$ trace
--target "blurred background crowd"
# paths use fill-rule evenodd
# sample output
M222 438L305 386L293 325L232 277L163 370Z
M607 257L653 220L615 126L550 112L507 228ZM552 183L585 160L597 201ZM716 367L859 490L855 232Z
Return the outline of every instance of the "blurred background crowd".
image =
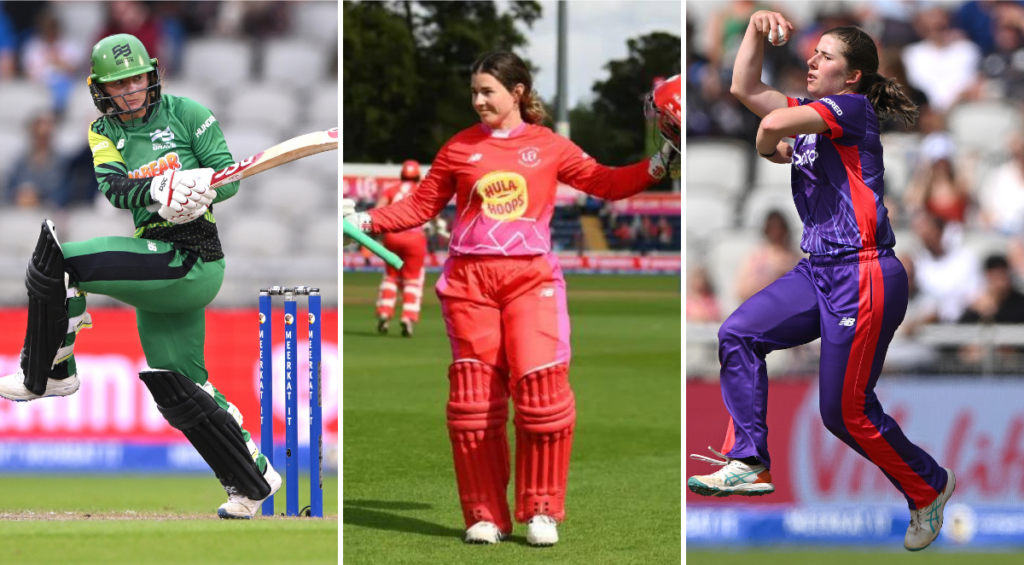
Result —
M98 116L87 87L92 46L103 36L128 32L141 40L162 71L164 93L189 97L210 108L218 119L234 159L240 160L297 135L338 126L338 4L334 2L139 2L4 2L0 2L0 181L0 265L19 280L0 277L0 287L14 303L22 302L21 273L34 236L43 217L54 219L64 240L77 240L104 235L132 235L131 216L115 209L98 193L87 140L88 124ZM337 286L337 199L338 165L335 153L303 160L244 181L237 196L216 208L222 241L239 277L290 267L305 281L278 284ZM271 217L260 194L280 189L285 183L293 197ZM220 300L252 300L251 294L222 292ZM308 260L283 266L298 255Z
M687 166L687 302L688 340L694 347L693 371L718 374L713 354L716 326L744 300L793 267L803 255L799 248L801 225L790 194L790 168L758 159L753 144L760 120L729 93L733 62L752 13L763 8L783 13L796 29L784 47L766 46L763 81L791 97L806 97L806 64L823 32L836 26L859 25L875 38L880 55L880 74L895 78L919 105L920 119L909 129L894 121L882 123L886 203L897 240L896 253L909 271L912 296L907 316L887 358L886 371L1009 373L1024 369L1024 334L1014 324L1024 324L1024 125L1024 2L1000 1L938 2L889 1L759 2L687 2L686 94ZM776 353L775 371L786 373L816 370L815 347Z

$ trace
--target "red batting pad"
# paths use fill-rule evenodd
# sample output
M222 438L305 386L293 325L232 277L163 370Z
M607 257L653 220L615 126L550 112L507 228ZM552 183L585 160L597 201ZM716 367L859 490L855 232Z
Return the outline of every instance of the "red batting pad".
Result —
M450 397L447 406L447 419L461 504L467 528L479 521L494 522L503 533L510 534L512 527L507 498L507 489L510 477L509 449L506 431L508 412L508 396L504 375L488 365L477 362L456 362L449 367Z
M517 445L516 452L516 521L525 522L535 515L544 514L562 522L565 514L564 502L574 426L576 417L574 396L568 382L568 365L559 364L524 375L513 387L513 400L516 412L515 420Z

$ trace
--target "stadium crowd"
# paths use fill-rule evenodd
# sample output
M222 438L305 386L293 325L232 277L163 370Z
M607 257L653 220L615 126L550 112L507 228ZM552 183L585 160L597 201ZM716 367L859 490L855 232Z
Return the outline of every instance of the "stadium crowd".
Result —
M896 252L911 276L912 303L887 361L887 369L974 371L991 352L1010 361L1000 366L1019 368L1023 343L987 349L952 339L943 344L915 338L931 324L1024 324L1024 182L1024 1L904 2L887 1L771 3L736 1L700 7L688 2L686 68L687 175L687 321L694 324L721 322L740 302L791 268L802 255L798 247L800 223L789 195L788 167L761 163L752 146L760 120L729 93L733 61L751 14L760 9L778 10L793 22L796 30L786 46L766 48L763 80L791 97L806 97L807 62L823 31L842 25L859 25L877 40L881 74L895 78L919 106L920 118L909 130L894 121L883 122L886 204L897 239ZM742 173L731 190L716 185L727 157ZM712 150L720 159L704 158ZM708 216L723 216L717 223Z

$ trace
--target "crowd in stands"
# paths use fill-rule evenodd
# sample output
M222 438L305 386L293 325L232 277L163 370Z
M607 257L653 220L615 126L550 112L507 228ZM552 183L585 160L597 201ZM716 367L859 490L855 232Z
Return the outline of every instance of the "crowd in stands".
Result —
M714 267L714 241L743 231L754 236L743 214L753 195L773 191L779 202L790 194L784 177L757 178L765 169L755 155L753 143L760 120L729 94L733 62L751 14L760 9L779 11L792 21L797 29L785 47L766 46L763 80L790 97L806 97L806 63L823 31L842 25L859 25L877 40L881 74L895 78L919 106L920 118L908 129L894 121L882 122L887 210L897 238L896 252L910 274L911 303L900 333L910 343L923 324L1024 324L1024 190L1024 12L1024 2L1007 1L933 2L893 2L887 1L803 3L733 1L687 15L687 151L700 146L721 146L724 140L743 148L747 177L735 199L725 202L728 218L720 230L693 234L697 258L688 260L687 321L720 323L741 301L786 270L801 254L791 241L766 229L762 244L748 243L749 256L734 270ZM965 363L979 359L978 347L954 348L956 358ZM794 216L791 208L767 223L785 223ZM689 160L687 176L703 174ZM724 271L735 275L727 280L714 279ZM800 225L789 225L796 233L799 240ZM898 350L903 342L897 339L891 347Z

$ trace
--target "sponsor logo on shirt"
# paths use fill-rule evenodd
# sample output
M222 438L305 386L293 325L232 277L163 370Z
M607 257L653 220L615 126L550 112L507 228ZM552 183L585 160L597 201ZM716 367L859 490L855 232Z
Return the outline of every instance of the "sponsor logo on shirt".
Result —
M827 97L819 100L820 102L828 104L835 112L838 116L842 116L843 113L839 106L833 101Z
M797 166L811 167L818 156L816 150L811 150L794 154L794 164L799 165Z
M540 154L540 150L536 147L528 146L530 147L525 147L519 150L519 163L525 167L532 168L536 167L541 163Z
M215 122L216 122L216 118L212 115L195 131L196 138L200 136L207 130L207 128Z
M120 139L116 147L118 150L123 149L125 142L125 140L124 139Z
M148 241L147 248L151 251L155 252L159 250L158 249L156 243L152 241Z
M539 296L542 298L547 298L554 297L555 292L553 288L544 288L540 290Z
M148 178L160 175L169 170L180 170L182 167L177 152L172 152L135 170L128 173L129 178Z
M478 162L482 159L483 155L480 153L474 153L469 157L467 162L470 163L474 163Z
M844 317L840 320L839 325L849 327L851 327L855 325L856 319L851 317Z
M93 154L94 154L100 150L109 147L109 143L107 141L103 141L91 147L91 150Z
M506 171L495 171L485 175L476 182L474 189L482 198L481 210L486 217L500 221L510 221L518 219L525 213L528 203L527 183L525 177L517 173Z

